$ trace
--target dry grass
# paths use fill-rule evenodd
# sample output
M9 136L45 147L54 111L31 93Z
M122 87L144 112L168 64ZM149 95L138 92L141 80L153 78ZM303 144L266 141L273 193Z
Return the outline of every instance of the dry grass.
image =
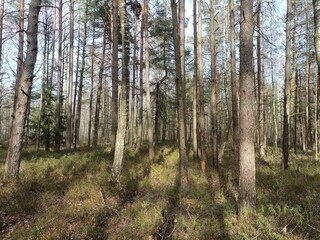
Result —
M16 184L0 186L0 239L112 239L116 240L137 239L281 239L316 239L319 235L320 213L320 164L312 161L312 156L293 155L289 171L285 172L279 169L280 159L277 154L269 155L268 161L271 166L257 165L257 198L258 202L256 212L250 222L239 224L237 220L237 166L233 162L231 152L226 153L225 160L220 167L220 174L209 167L207 175L201 175L198 162L190 161L189 166L190 187L188 192L180 192L176 181L179 161L178 152L175 148L163 147L157 149L155 162L149 163L146 148L138 153L127 151L124 160L124 168L120 185L115 185L110 178L112 159L105 148L99 148L94 150L84 149L74 153L63 152L59 154L51 153L26 151L22 160L20 180ZM0 165L0 178L3 178L3 160ZM5 156L5 149L1 149L0 156Z

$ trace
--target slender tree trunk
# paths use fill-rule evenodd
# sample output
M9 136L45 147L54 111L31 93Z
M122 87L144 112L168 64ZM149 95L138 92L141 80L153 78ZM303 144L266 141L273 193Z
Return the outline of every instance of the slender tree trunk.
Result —
M173 31L174 45L175 62L176 70L176 91L177 101L178 123L178 131L179 147L180 169L179 173L180 177L180 184L183 189L187 189L189 183L187 167L188 162L188 158L186 142L185 118L184 109L184 98L185 94L183 84L182 75L180 45L179 29L177 13L177 3L174 2L174 0L171 0L172 16Z
M240 7L241 16L240 21L240 119L239 155L240 164L239 187L239 214L241 219L246 209L251 209L255 207L256 192L255 187L255 160L254 137L254 116L253 112L254 92L253 65L252 66L253 58L253 0L240 0Z
M127 85L129 76L128 63L128 44L129 46L126 26L127 28L127 23L126 0L119 0L119 8L121 27L122 52L122 71L121 90L120 95L119 114L118 129L117 127L116 141L112 174L114 180L119 181L120 175L122 168L123 163L124 147L125 139L127 124Z
M82 97L83 83L84 75L85 63L86 51L87 31L87 25L88 5L88 0L86 0L85 5L85 11L84 24L83 28L84 30L83 41L82 56L82 60L80 72L79 83L78 99L77 106L77 110L75 122L75 128L74 145L74 149L76 149L79 142L79 137L80 123L81 117Z
M204 173L206 169L207 156L206 155L206 145L205 132L204 119L205 115L204 108L205 103L204 94L204 85L203 68L203 64L202 43L202 0L198 0L198 66L199 88L199 100L200 108L199 125L200 135L201 157L201 162L200 160L201 168L202 172Z
M145 26L146 26L144 30L145 32L145 64L146 68L145 72L146 76L146 100L147 120L147 130L148 136L149 156L149 162L153 161L155 152L154 154L153 137L152 114L151 107L150 84L150 76L149 55L149 43L148 22L148 0L144 0L144 4L145 16L144 21L145 19Z
M4 0L0 0L0 73L3 73L2 72L3 68L2 62L3 64L3 58L2 54L3 50L3 30L4 6ZM3 132L2 128L2 119L3 119L0 115L0 139L2 138L4 130ZM2 113L2 100L3 92L1 89L0 102L0 110ZM2 74L1 75L0 77L0 81L1 87L3 83Z
M19 83L21 76L23 66L24 58L24 16L25 18L24 11L24 0L20 0L19 11L19 35L18 54L17 65L16 76L15 89L14 104L13 108L15 108L16 103L17 99L17 94Z
M70 0L70 20L69 18L70 24L70 38L69 36L70 42L69 65L69 85L68 98L67 119L66 140L66 146L67 150L71 150L72 140L72 133L73 131L72 126L73 118L72 111L72 107L73 79L73 72L74 42L74 0Z
M55 126L55 151L60 151L61 133L61 97L62 67L62 30L63 32L62 25L62 17L63 1L59 0L59 25L58 46L58 59L57 88L56 112L55 121L56 121Z
M139 88L140 88L139 91L140 98L139 96L140 101L139 112L138 134L137 135L137 149L135 150L139 151L141 147L143 138L143 67L144 63L143 58L144 38L144 32L145 24L144 17L145 19L144 10L144 4L142 4L142 18L141 22L140 39L140 57L139 76L139 83L140 81Z
M318 99L314 101L317 103L315 105L315 112L318 113L319 92L320 82L320 0L313 0L314 20L314 27L315 29L314 40L316 52L317 68L318 72L317 73L317 85L316 89L317 93L316 97ZM315 120L315 136L316 156L316 160L318 160L318 118L316 113Z
M306 16L306 63L305 78L305 99L306 97L305 106L305 136L306 134L305 140L305 144L307 149L310 149L311 137L310 118L311 111L310 104L310 39L309 24L310 26L309 20L310 22L309 15L309 7L307 7L305 12Z
M284 110L283 131L283 144L282 148L283 152L283 167L286 171L288 169L289 155L289 122L290 100L290 43L291 21L291 0L287 0L287 6L286 27L286 52L285 73L285 79L284 100Z
M92 44L91 55L91 73L90 86L90 90L89 109L89 113L88 132L88 147L92 146L91 145L91 135L92 121L93 103L93 92L94 76L94 72L95 54L95 26L93 22Z
M192 127L193 137L193 156L194 160L199 158L198 153L198 146L197 135L198 137L197 130L197 87L198 69L198 64L197 35L197 0L193 0L193 29L194 49L194 54L193 52L194 58L194 71L193 76L192 97L192 112L193 120L192 124L193 128Z
M135 112L135 103L136 75L136 66L137 58L136 60L137 42L137 19L139 15L139 11L137 7L137 0L135 2L136 9L135 7L134 12L134 31L133 42L134 46L133 53L133 63L132 70L133 74L132 81L131 102L130 111L130 115L129 134L129 147L132 149L135 138Z
M98 143L99 123L100 122L99 119L101 104L102 85L104 68L105 62L106 43L107 41L107 23L106 18L104 22L103 41L102 54L100 62L98 80L98 84L97 95L95 112L94 127L93 135L93 139L92 146L95 147L96 147Z
M47 62L46 64L47 58L47 47L48 25L48 18L46 17L45 21L44 19L45 24L44 35L44 39L43 58L43 65L42 80L40 92L39 107L38 119L38 123L36 137L36 150L38 153L40 146L41 139L41 135L40 137L42 121L43 109L43 98L46 80L46 74L47 68L46 70Z
M262 50L261 43L261 34L262 30L261 21L261 14L262 0L258 0L257 7L257 27L258 31L257 40L257 65L258 69L257 73L258 83L258 102L259 124L259 154L261 159L265 158L265 122L264 115L265 117L264 110L264 72L262 72L262 63L261 48Z
M54 7L53 12L54 10L53 23L52 41L52 50L51 61L50 78L48 86L50 93L51 94L52 89L53 79L55 64L55 52L56 32L55 34L56 30L56 0L54 0Z
M80 41L78 41L77 49L76 66L76 76L74 89L73 102L72 117L74 121L73 122L73 126L72 143L74 147L74 141L76 129L76 111L77 97L78 89L79 71L80 53ZM78 24L78 34L77 38L80 39L80 31L81 33L80 21Z
M113 156L115 151L116 137L118 122L118 0L112 0L111 7L111 52L112 58L111 56L112 80L112 93L111 116L112 120L111 135L111 153Z
M37 50L38 20L41 2L41 0L32 0L29 6L28 28L27 31L27 49L26 60L24 63L19 82L17 94L16 105L14 109L13 117L8 149L5 166L5 172L4 179L14 179L18 177L20 166L21 153L22 149L22 144L25 128L27 113L28 102L31 96L31 91L34 75L34 70L37 54Z
M211 119L212 123L211 125L212 131L212 140L213 166L218 167L218 146L217 142L218 134L217 135L218 127L218 81L216 67L217 69L216 62L216 49L215 34L214 13L215 12L214 7L214 0L210 0L210 39L211 61L211 80L212 84L211 95L211 99L212 115Z

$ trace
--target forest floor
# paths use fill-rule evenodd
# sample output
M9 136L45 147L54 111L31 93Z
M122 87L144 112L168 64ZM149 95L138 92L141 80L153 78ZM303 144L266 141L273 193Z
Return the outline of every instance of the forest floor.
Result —
M281 155L269 149L267 162L257 162L257 210L254 216L246 222L237 223L237 194L236 187L237 183L236 166L233 162L231 153L227 151L219 172L209 167L206 175L201 174L198 162L190 160L189 165L190 186L187 193L181 193L177 187L178 151L174 148L164 146L157 149L155 162L149 163L147 149L137 153L129 151L125 153L121 184L112 183L110 175L113 160L105 148L89 149L81 149L75 152L47 153L43 151L36 153L31 150L24 150L19 181L15 184L2 183L4 163L6 148L0 149L0 239L112 239L117 240L138 239L258 239L320 239L320 162L314 162L309 154L291 155L290 171L280 170Z

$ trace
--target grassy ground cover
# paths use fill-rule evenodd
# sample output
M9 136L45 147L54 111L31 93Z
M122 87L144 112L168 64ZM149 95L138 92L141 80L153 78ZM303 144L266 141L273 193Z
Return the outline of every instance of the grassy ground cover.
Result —
M187 193L179 191L177 186L178 152L176 148L164 146L156 150L156 159L151 164L148 160L146 149L138 153L129 151L125 152L123 176L119 185L111 182L112 159L106 148L88 149L81 149L75 152L48 153L44 152L25 151L22 158L20 179L15 185L2 183L5 153L5 148L0 149L0 239L112 239L116 240L127 239L320 239L320 163L313 161L313 157L307 154L293 155L290 170L285 172L280 169L281 155L270 150L267 159L268 164L257 162L257 211L253 217L242 223L237 223L237 167L230 152L226 152L224 161L218 171L209 168L206 175L201 174L198 163L190 160L189 167L190 186Z

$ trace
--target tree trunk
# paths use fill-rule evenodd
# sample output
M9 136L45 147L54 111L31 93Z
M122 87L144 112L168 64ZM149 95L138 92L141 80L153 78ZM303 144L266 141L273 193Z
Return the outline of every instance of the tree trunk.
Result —
M261 159L265 159L265 147L266 149L265 142L265 122L264 115L265 117L264 110L264 72L262 72L262 65L261 48L262 50L261 43L261 37L262 27L260 22L261 16L261 14L262 0L258 0L257 7L257 28L258 32L257 39L257 64L258 72L257 70L258 86L258 102L259 124L259 154Z
M136 0L135 4L134 15L134 26L133 43L134 47L133 48L133 57L132 70L133 74L132 81L131 102L130 111L130 115L129 134L129 147L132 149L135 138L135 103L136 75L136 66L137 58L136 60L137 42L137 20L139 16L139 11L137 7L137 0Z
M309 20L310 22L309 15L309 7L307 7L305 12L306 16L306 57L305 84L305 96L306 100L305 105L305 140L305 144L307 149L310 149L311 137L311 130L310 125L311 127L310 120L311 109L310 102L310 39L309 24L310 26Z
M93 92L94 76L94 72L95 54L95 24L94 22L93 25L92 41L91 56L91 73L90 86L90 90L89 109L89 113L88 132L88 147L92 146L91 145L91 135L92 121L93 103ZM95 22L95 20L93 21Z
M212 115L211 119L212 123L211 125L212 131L212 143L213 165L214 167L218 167L218 146L217 142L218 134L217 135L218 127L218 81L216 67L217 69L216 62L216 49L215 34L214 13L214 0L210 0L210 39L211 61L211 80L212 84L211 95L211 101Z
M121 71L122 69L121 90L120 95L119 114L118 129L117 127L116 141L112 174L114 180L119 182L120 174L122 169L123 161L124 149L125 139L127 124L127 85L129 77L128 62L129 58L128 53L129 42L126 29L127 25L127 21L126 2L125 0L119 0L119 6L121 29L122 51L122 66Z
M102 50L102 54L100 62L98 80L98 84L97 95L95 113L94 126L93 137L92 146L95 147L96 147L98 143L99 123L99 119L101 104L102 84L104 68L105 63L105 59L107 31L107 25L106 18L104 22L103 41Z
M72 111L72 107L73 79L73 72L74 42L74 0L70 0L70 20L69 18L70 24L70 38L69 36L70 42L69 65L69 85L68 98L67 119L66 140L66 146L67 150L71 150L72 140L72 131L73 131L72 126L73 118Z
M38 123L36 135L36 144L35 148L36 152L38 152L40 147L41 139L40 133L41 133L42 118L43 112L43 98L46 80L46 74L47 68L46 70L47 62L46 64L47 56L47 48L48 28L48 18L47 18L42 22L45 22L44 28L45 26L44 33L44 39L43 58L43 65L42 80L40 92L39 107L38 119Z
M56 112L55 121L55 151L60 151L61 133L61 105L61 93L62 63L62 30L63 32L62 25L62 17L63 1L59 0L59 25L58 46L58 59L57 88Z
M206 169L207 156L206 155L206 145L205 132L204 119L205 115L204 108L205 103L204 94L204 85L203 68L203 64L202 43L202 0L198 0L198 57L198 66L199 88L199 102L200 106L199 127L200 140L201 154L201 158L200 163L202 172L204 173Z
M317 93L316 98L317 96L317 100L315 100L316 104L315 105L315 112L318 113L319 92L320 82L320 0L313 0L314 20L314 25L315 29L314 40L316 53L317 67L318 70L317 75L317 85L316 89ZM315 119L315 133L316 157L316 161L318 158L318 132L318 114L316 114Z
M13 108L15 108L16 103L17 99L17 91L21 77L24 59L24 17L25 19L24 10L24 0L20 0L19 9L19 37L18 52L17 67L16 74L15 91L14 100L14 104Z
M116 137L118 122L118 0L112 0L111 7L111 52L112 58L111 56L112 80L112 93L111 116L112 120L111 135L111 153L113 156L115 151Z
M79 83L78 99L77 106L77 110L75 122L75 128L74 145L74 149L76 149L79 141L79 135L80 125L81 115L82 97L83 83L84 75L85 63L86 51L87 31L87 25L88 5L88 0L86 0L85 4L85 8L84 27L83 25L84 32L83 41L82 56L82 60L80 72Z
M192 133L193 139L193 156L194 160L199 158L198 153L198 146L197 135L198 137L197 130L197 91L198 65L198 60L197 39L197 0L193 0L193 29L194 49L194 54L193 52L194 58L194 71L193 76L192 97L192 119L193 117L192 126L193 126L192 130L193 134Z
M253 11L253 0L240 0L240 7L241 16L240 21L240 120L239 124L240 128L239 147L240 172L239 179L239 213L241 218L246 210L247 209L251 209L255 207L256 192L255 187L255 160L254 137L254 118L253 109L254 95L253 62Z
M5 179L14 179L18 177L19 172L23 138L25 129L24 129L26 121L27 113L28 102L31 96L31 91L34 75L34 70L37 54L37 49L38 19L40 10L41 0L32 0L29 7L28 27L27 32L27 48L26 61L24 62L20 80L19 81L18 90L16 95L17 97L16 105L14 109L12 122L12 126L10 135L8 151L6 159L5 168Z
M139 88L139 98L140 102L139 111L139 121L138 126L137 143L136 150L139 151L141 147L142 143L143 135L143 90L143 68L144 64L143 57L144 35L145 22L144 19L145 18L144 11L144 3L142 6L142 18L141 22L140 39L140 57L139 76L139 83L140 81Z
M289 122L290 100L290 43L291 21L291 0L287 0L287 6L286 27L286 56L285 69L285 73L284 106L284 110L283 131L283 144L282 148L283 152L283 167L286 171L288 169L289 155Z
M152 116L151 106L150 87L150 75L149 54L149 43L148 22L148 0L144 0L144 4L145 18L144 17L145 23L145 30L144 28L145 34L145 63L146 71L145 69L146 79L146 100L147 120L147 131L148 137L149 157L149 162L153 161L154 157L153 135Z
M3 82L2 80L2 76L3 64L2 66L3 60L2 54L3 50L3 27L4 9L4 0L0 0L0 74L1 72L0 81L1 86ZM0 139L2 138L3 134L2 125L2 121L3 117L1 115L0 117ZM1 90L0 101L0 111L2 111L2 103L3 93Z
M182 77L181 66L180 40L179 33L180 33L179 29L177 13L177 3L174 2L174 0L171 0L172 16L173 31L174 45L175 62L176 70L176 91L177 101L178 123L178 129L179 149L180 169L179 173L180 179L180 184L183 189L187 189L189 184L188 173L187 169L188 157L186 143L186 136L184 112L184 102L183 104L185 94L184 90ZM180 0L180 5L182 1Z
M236 38L235 31L235 17L234 0L229 0L230 34L230 55L231 71L231 75L232 97L232 113L233 141L233 151L235 162L239 162L239 120L238 116L239 100L239 82L237 78L236 71L236 65L235 38Z

